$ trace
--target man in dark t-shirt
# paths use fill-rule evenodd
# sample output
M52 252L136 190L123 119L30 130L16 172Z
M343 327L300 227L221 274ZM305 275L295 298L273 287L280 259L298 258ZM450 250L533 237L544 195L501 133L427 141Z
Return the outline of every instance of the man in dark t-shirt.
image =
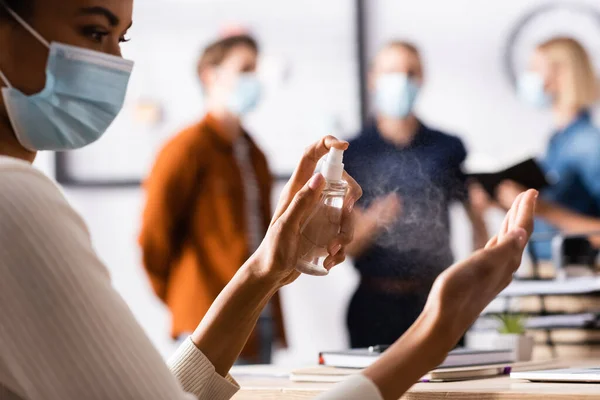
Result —
M474 245L477 249L485 244L487 237L482 215L469 206L467 181L461 167L466 157L466 150L460 138L429 128L411 112L422 82L422 68L418 51L413 45L403 42L392 42L384 47L376 57L370 76L370 85L374 95L375 117L350 144L344 156L345 168L363 188L364 195L359 204L358 220L354 243L348 249L361 276L360 284L352 299L348 312L348 325L352 347L364 347L381 344L391 344L407 330L421 312L432 284L436 277L453 262L450 241L449 208L452 202L458 201L464 203L473 223Z

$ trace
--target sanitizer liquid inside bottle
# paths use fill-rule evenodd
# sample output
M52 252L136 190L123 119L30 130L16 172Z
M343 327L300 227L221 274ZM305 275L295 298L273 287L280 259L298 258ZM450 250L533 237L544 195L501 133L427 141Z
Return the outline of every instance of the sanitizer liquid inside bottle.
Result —
M320 201L305 222L301 230L300 253L300 259L296 267L297 271L310 275L322 276L327 275L328 271L323 264L328 255L327 245L340 233L342 212L344 201L348 186L347 182L342 179L344 167L343 160L343 150L332 148L322 166L321 173L326 181L326 186L322 193Z

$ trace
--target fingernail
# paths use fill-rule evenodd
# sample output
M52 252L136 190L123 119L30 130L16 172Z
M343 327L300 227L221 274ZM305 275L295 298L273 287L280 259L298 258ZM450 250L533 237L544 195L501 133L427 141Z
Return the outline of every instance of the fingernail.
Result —
M324 179L321 173L317 173L313 175L309 182L309 187L311 190L315 190L319 189Z
M332 248L332 252L331 255L334 256L339 253L340 249L341 251L342 245L340 244L338 244Z
M324 267L329 270L330 269L333 267L335 262L332 260L329 261L324 264Z
M331 135L342 147L346 147L346 149L349 145L349 142L347 141L338 139L335 135L331 134Z

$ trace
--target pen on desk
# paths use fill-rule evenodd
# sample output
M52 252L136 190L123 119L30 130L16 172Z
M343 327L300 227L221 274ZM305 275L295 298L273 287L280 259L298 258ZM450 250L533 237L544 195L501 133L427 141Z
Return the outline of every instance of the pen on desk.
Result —
M376 345L374 346L370 346L367 350L371 353L381 353L388 349L391 346L387 345Z

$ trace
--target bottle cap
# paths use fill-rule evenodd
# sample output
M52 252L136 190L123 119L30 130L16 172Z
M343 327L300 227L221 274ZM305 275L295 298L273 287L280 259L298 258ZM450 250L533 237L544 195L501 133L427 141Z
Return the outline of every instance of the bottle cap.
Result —
M344 151L336 148L331 148L321 168L321 173L326 180L333 181L338 181L342 179L344 168L343 159L343 155Z

